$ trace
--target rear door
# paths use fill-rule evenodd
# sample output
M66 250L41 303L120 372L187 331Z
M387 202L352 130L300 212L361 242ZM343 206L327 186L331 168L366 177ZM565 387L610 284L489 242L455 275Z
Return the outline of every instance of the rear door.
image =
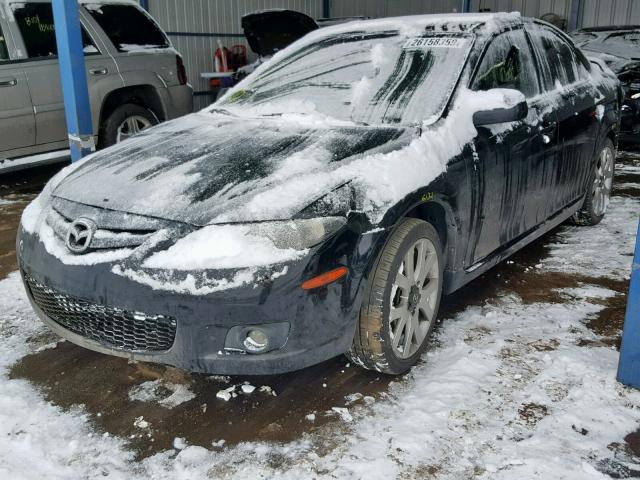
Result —
M545 25L533 24L528 27L537 56L541 65L544 78L544 86L551 106L555 111L558 120L559 148L557 160L553 166L554 182L550 187L548 200L551 214L559 211L582 197L587 176L589 175L600 126L598 108L604 109L605 97L599 93L590 80L588 71L591 67L585 57L559 33Z
M64 106L56 43L52 7L50 2L16 2L9 4L27 57L22 64L30 86L35 113L36 131L36 144L41 145L49 145L49 149L66 148L67 142L67 133ZM91 36L83 26L82 31L90 99L93 106L95 98L104 98L103 79L109 75L118 74L115 63L111 57L102 53L103 48L97 39ZM94 132L98 126L94 124Z
M35 124L33 108L26 76L19 63L15 62L9 55L10 49L13 50L7 25L0 16L0 158L13 156L20 149L24 149L33 145L35 141Z
M546 161L543 134L534 128L531 119L525 121L480 127L475 142L476 155L474 167L476 179L477 209L476 213L477 223L470 243L473 247L467 260L468 265L475 264L536 226L539 221L539 207L545 203L544 187L539 180L545 176ZM470 86L474 91L485 91L497 88L515 89L523 93L530 108L530 117L535 118L540 89L540 82L530 46L523 29L521 28L500 34L492 40L482 58ZM547 131L550 142L555 133Z

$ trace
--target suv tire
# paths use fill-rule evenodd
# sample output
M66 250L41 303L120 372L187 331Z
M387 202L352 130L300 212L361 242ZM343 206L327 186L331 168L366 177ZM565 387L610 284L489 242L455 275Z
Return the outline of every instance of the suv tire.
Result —
M158 124L159 120L151 110L135 104L127 103L115 108L102 123L99 138L99 148L105 148L113 145L132 136L141 131Z
M368 369L394 375L402 374L415 365L426 347L436 321L442 292L443 274L442 249L439 236L433 226L421 220L409 218L403 220L389 238L372 271L360 311L352 347L347 355L353 362Z

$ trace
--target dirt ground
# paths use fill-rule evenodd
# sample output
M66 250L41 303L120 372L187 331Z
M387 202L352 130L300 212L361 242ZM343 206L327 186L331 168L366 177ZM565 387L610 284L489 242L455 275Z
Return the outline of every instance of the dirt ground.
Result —
M48 401L66 410L81 404L98 431L129 439L130 447L140 459L171 448L175 438L183 438L191 445L199 445L209 448L221 439L229 445L247 441L291 441L341 418L330 413L335 406L367 402L368 397L375 399L386 396L391 382L403 381L353 367L344 356L295 373L269 377L221 377L191 374L163 366L137 363L92 352L66 342L60 342L53 347L25 357L11 369L11 377L27 380L39 388ZM588 327L598 334L600 343L618 348L626 304L627 281L540 271L532 268L545 258L556 233L552 233L537 241L452 296L444 298L440 318L450 318L461 310L499 296L506 287L521 297L524 303L546 302L561 303L565 299L556 291L587 283L604 287L621 294L600 300L606 308L589 321ZM0 178L0 280L15 270L15 235L20 213L57 168L48 167L37 171ZM196 396L172 408L129 398L131 389L137 385L158 379L173 385L184 385ZM269 386L275 394L257 391L251 395L240 395L229 403L215 397L219 390L245 382L258 386ZM624 169L616 178L614 195L640 197L640 174L624 173ZM640 456L640 431L608 447L629 456ZM640 166L640 154L621 152L617 165ZM621 477L614 464L608 470L612 478L640 478L640 471L625 470ZM520 413L525 421L543 415L533 404ZM147 432L133 425L140 416L154 426ZM313 421L306 418L309 412L317 412ZM592 344L593 339L584 339L584 345ZM540 344L539 349L554 347ZM51 333L51 342L58 340Z

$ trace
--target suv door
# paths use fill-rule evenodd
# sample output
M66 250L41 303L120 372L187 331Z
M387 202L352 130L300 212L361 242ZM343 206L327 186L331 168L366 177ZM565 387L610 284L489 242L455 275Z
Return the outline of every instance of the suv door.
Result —
M480 127L475 142L476 210L475 214L476 224L472 229L471 250L468 254L467 265L475 264L534 228L540 223L546 203L546 183L548 164L549 145L556 140L554 117L547 118L549 125L546 131L538 130L535 119L544 114L539 108L540 80L529 42L523 29L519 28L501 34L494 38L486 49L470 85L472 91L485 91L497 88L515 89L524 94L531 113L526 121Z
M18 150L30 147L35 143L35 126L34 113L26 77L19 64L13 61L9 55L9 32L7 26L0 16L0 158L9 158L15 154L19 155Z
M50 2L17 2L9 4L22 40L27 57L23 65L31 90L36 122L36 143L46 150L66 148L68 142L64 106L55 36L53 14ZM115 83L122 85L114 60L108 55L101 53L105 50L98 40L90 36L83 24L82 35L90 99L93 108L99 108L102 100L110 89L114 89L114 82L106 81L105 77L112 75L119 77ZM94 125L94 133L98 131L98 125Z
M589 73L591 66L584 56L560 34L549 27L537 24L531 24L526 28L530 31L534 49L541 65L544 78L544 87L557 116L559 128L559 149L557 160L553 165L554 183L549 192L548 200L554 214L572 203L582 198L587 178L590 172L600 125L597 113L597 105L605 99L590 82Z

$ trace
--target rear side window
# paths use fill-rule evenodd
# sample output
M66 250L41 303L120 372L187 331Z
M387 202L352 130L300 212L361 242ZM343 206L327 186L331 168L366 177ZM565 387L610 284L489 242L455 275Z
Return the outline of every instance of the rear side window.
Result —
M57 57L57 46L56 42L52 7L50 3L16 3L11 5L15 20L21 33L28 57L32 58ZM88 55L100 53L84 28L82 28L82 36L84 52Z
M539 94L538 78L530 47L523 30L514 30L500 35L491 42L483 58L472 86L472 90L489 90L495 88L506 88L518 90L524 94L527 99Z
M582 54L578 54L570 44L555 33L546 27L541 27L537 25L533 25L530 30L535 50L544 74L546 89L553 90L559 86L565 86L587 78L588 72L586 65L587 61Z
M169 47L169 42L166 36L159 28L147 15L134 5L118 4L91 3L84 6L100 26L119 52L126 52L144 49L163 48Z
M0 28L0 62L2 61L9 60L9 57L6 43L4 35L2 29L1 25Z

